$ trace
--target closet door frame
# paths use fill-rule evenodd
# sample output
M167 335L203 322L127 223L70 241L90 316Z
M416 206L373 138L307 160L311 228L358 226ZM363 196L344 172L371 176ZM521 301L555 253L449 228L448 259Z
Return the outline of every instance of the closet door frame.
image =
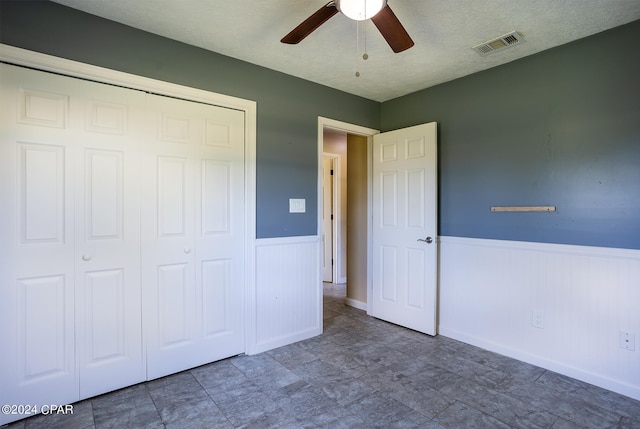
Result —
M257 349L255 342L256 332L256 238L256 126L257 106L256 102L153 79L82 63L7 45L0 43L0 60L7 63L94 81L101 83L111 84L161 95L179 98L243 111L245 115L245 155L244 160L245 182L244 200L245 214L245 235L246 239L244 252L246 272L243 298L245 353L250 354Z

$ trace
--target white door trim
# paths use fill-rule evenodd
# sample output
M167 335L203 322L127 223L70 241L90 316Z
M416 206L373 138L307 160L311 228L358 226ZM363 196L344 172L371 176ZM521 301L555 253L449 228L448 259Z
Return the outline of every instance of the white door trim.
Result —
M317 139L318 161L318 165L322 166L323 148L323 134L325 128L346 132L350 134L367 137L367 165L372 166L372 150L373 136L381 132L378 130L319 116L318 119L318 135ZM372 292L371 253L371 233L372 229L371 218L372 208L371 204L372 198L372 175L371 168L369 168L367 181L368 185L367 232L368 237L367 250L367 297L371 296ZM317 182L318 188L318 219L317 223L318 227L318 236L322 237L322 168L318 168L318 178ZM371 314L371 300L367 298L367 313ZM322 260L319 259L318 263L321 268Z
M257 102L238 98L117 71L19 48L0 43L0 61L108 84L116 85L158 94L244 111L245 115L245 227L245 252L246 269L245 286L243 316L245 336L245 350L252 350L256 345L249 343L250 339L255 340L256 336L254 331L256 315L256 238L256 128Z

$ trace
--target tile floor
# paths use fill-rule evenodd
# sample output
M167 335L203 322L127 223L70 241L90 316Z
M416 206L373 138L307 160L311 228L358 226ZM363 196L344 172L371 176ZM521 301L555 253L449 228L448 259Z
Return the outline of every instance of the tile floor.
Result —
M10 429L53 428L332 428L422 428L426 429L509 428L544 428L561 429L584 428L640 428L640 402L545 370L440 336L433 338L368 317L364 312L344 305L344 286L325 285L324 318L324 335L257 355L235 357L76 403L73 416L38 416L8 425Z

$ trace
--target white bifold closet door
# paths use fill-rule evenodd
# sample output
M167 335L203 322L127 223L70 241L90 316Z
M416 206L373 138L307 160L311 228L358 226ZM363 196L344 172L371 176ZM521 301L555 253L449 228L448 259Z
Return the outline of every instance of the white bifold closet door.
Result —
M0 151L0 219L2 268L0 272L0 336L4 351L0 353L2 378L2 403L17 404L66 403L141 381L145 378L142 341L140 265L139 150L144 119L145 94L133 91L7 65L1 65L2 96Z
M245 351L241 309L244 283L244 112L148 94L143 92L9 65L0 64L0 285L0 404L65 404ZM0 424L23 417L0 415Z
M143 208L143 271L145 307L145 331L147 335L147 374L150 379L244 352L243 317L241 309L244 280L244 172L242 168L244 156L244 112L158 96L149 96L151 107L148 112L149 122L154 132L145 149Z

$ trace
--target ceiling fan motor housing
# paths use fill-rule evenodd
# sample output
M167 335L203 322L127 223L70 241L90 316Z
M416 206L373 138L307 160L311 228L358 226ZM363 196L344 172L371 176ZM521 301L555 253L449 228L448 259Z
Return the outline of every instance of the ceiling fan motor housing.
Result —
M352 20L360 21L370 19L383 9L386 6L387 0L336 0L335 3L338 10Z
M296 44L300 42L324 23L340 11L346 16L352 19L359 20L370 19L395 53L403 52L415 44L395 14L387 4L387 0L331 0L314 13L281 39L281 43Z

